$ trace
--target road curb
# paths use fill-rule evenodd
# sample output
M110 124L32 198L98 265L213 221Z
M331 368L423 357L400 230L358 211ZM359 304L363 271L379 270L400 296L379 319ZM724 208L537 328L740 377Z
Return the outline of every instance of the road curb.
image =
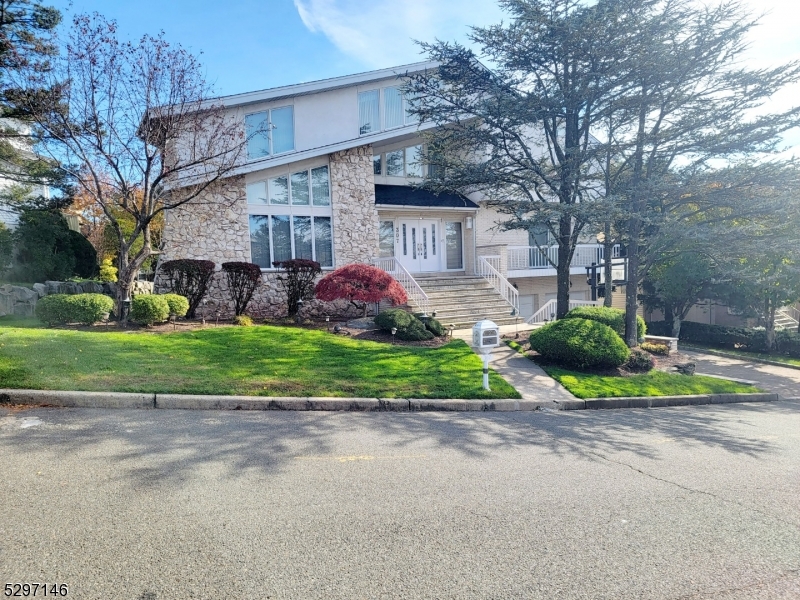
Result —
M744 393L740 394L720 394L673 396L636 397L602 398L587 399L583 401L586 409L594 410L601 409L636 408L650 408L720 404L755 402L772 402L782 400L778 394L768 393ZM576 410L573 408L564 406L564 410Z
M0 389L0 406L6 404L88 408L214 410L291 411L411 412L504 412L541 410L553 406L558 410L587 410L630 408L644 408L753 402L771 402L783 399L778 394L762 393L736 394L578 399L553 403L508 399L482 400L448 399L353 398L319 397L269 397L126 393Z
M0 389L0 404L41 405L47 405L63 407L98 408L132 408L151 409L155 408L155 394L106 392L55 391L45 390L34 390Z

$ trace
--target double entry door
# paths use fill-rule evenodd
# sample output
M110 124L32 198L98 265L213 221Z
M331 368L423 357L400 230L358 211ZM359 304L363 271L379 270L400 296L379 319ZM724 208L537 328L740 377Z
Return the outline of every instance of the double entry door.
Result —
M433 272L440 271L442 267L440 258L442 253L440 237L442 234L440 221L432 219L409 219L407 220L399 220L396 225L395 255L407 270L412 273Z

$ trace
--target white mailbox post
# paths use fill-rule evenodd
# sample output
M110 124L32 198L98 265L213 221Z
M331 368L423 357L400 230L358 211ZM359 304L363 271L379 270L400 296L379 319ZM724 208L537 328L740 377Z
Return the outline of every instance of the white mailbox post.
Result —
M483 360L483 388L489 391L488 367L492 350L500 344L500 336L499 327L493 322L489 320L483 320L476 323L473 327L473 347L476 352L480 354Z

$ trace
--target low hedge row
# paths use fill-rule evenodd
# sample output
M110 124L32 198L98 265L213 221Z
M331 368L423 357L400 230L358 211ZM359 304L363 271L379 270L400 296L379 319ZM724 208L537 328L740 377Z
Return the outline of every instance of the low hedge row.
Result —
M113 299L103 294L86 293L73 295L59 294L54 294L43 297L36 304L36 316L42 321L50 326L59 324L76 323L89 325L100 321L110 313L114 307Z
M747 328L712 325L688 321L684 321L681 325L680 340L684 342L701 344L723 349L735 349L756 352L766 352L766 331L762 329L751 329ZM774 352L793 357L800 358L800 335L795 331L783 330L777 332ZM671 335L671 328L666 322L650 322L648 326L653 333L659 335Z
M150 325L167 321L172 313L180 318L185 315L189 308L189 302L185 297L175 294L147 294L145 295L138 295L133 298L131 305L131 320L142 325Z

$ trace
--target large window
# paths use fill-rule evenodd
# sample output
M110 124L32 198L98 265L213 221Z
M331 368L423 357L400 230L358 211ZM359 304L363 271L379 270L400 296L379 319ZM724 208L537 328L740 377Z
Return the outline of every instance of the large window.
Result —
M408 125L416 124L418 120L413 116L409 114L409 104L400 87L391 86L380 89L366 91L358 93L359 125L359 134L363 135Z
M394 257L395 235L394 222L390 220L380 222L379 237L379 255L381 258Z
M445 224L446 236L446 269L463 269L462 227L460 222L448 222Z
M374 174L396 177L423 177L424 169L422 149L421 144L409 147L390 151L382 155L373 156ZM385 163L385 173L382 168ZM385 156L385 160L382 160L381 156Z
M247 151L248 159L257 159L294 150L294 135L293 106L287 106L247 115L245 119L247 140Z
M310 169L295 171L263 181L254 182L247 186L247 196L251 245L251 261L265 269L272 269L275 262L296 258L316 260L323 267L333 267L330 185L327 165Z

